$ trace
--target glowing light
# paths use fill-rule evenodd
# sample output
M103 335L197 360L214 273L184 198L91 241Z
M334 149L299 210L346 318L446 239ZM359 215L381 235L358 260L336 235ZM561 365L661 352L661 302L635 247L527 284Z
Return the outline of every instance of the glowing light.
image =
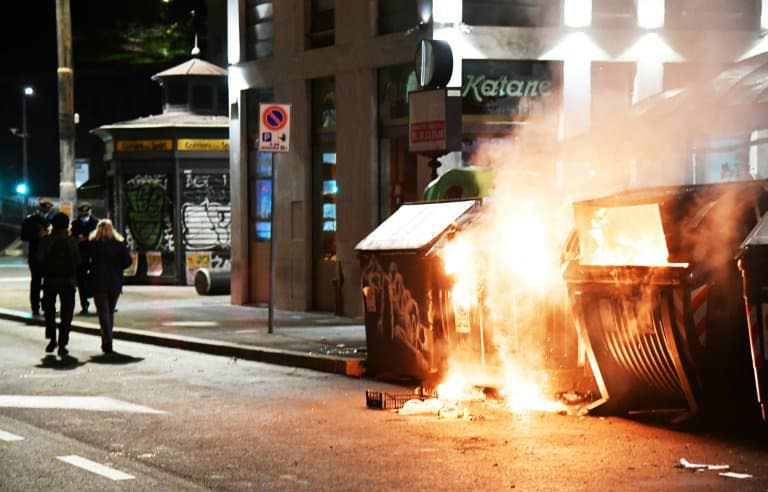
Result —
M768 0L762 0L761 3L761 29L768 29Z
M433 7L432 18L435 23L457 24L461 23L463 14L462 9L462 0L442 0L438 1L432 2Z
M527 410L532 411L553 412L568 411L562 402L546 398L542 395L541 390L534 382L530 381L518 380L505 387L502 393L509 408L514 411L522 411Z
M564 0L564 22L567 27L586 27L591 25L592 20L591 16L592 12L592 0Z
M443 382L438 385L436 389L437 395L441 400L453 402L462 401L482 400L486 397L481 391L474 389L464 376L454 372L447 377Z
M611 58L607 53L598 46L583 32L572 32L563 37L552 49L544 53L539 59L544 60L610 60Z
M651 32L643 35L628 49L619 56L619 60L624 61L647 60L652 60L662 62L682 62L686 59L676 51L656 32Z
M30 86L25 86L23 90L23 91L26 96L30 96L34 95L34 89Z
M25 196L28 194L28 187L26 183L20 183L16 186L15 190L17 194Z
M640 0L637 4L638 12L637 10L638 26L645 29L657 29L664 26L665 18L665 0Z

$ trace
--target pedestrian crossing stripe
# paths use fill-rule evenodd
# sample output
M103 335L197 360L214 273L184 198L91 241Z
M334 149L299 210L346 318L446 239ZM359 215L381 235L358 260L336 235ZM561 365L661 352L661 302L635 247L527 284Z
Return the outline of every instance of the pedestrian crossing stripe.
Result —
M65 456L58 456L57 459L72 465L116 481L134 479L135 477L126 473L76 455L67 455Z
M167 412L103 396L44 396L22 395L0 395L0 407L15 408L60 409L69 409L108 412L145 413L154 414L166 414Z
M20 436L1 430L0 431L0 440L8 442L25 440L24 439L24 437Z

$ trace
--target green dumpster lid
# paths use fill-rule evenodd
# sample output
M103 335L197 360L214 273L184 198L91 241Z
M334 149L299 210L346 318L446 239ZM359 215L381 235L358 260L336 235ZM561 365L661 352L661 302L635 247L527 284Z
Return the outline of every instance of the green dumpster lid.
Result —
M404 204L392 215L355 246L357 251L413 250L419 250L428 246L432 243L456 221L480 201L476 200L453 201Z

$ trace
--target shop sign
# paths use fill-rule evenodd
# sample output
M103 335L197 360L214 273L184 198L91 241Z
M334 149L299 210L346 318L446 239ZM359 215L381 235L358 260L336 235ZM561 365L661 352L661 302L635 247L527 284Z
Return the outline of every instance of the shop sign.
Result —
M290 104L259 103L260 115L259 119L260 125L258 150L266 152L288 152L290 147Z
M177 139L177 150L183 152L224 152L229 151L229 143L228 139Z
M460 119L461 115L460 98L449 95L448 91L443 89L417 91L409 93L409 151L414 152L442 153L455 150L460 146Z
M163 139L161 140L120 140L116 142L116 152L165 152L173 150L173 141L169 139Z
M488 77L485 75L475 75L469 74L466 79L462 92L463 99L468 96L476 102L481 103L487 98L511 97L521 97L525 96L532 97L546 96L551 92L552 84L550 80L523 79L519 78L509 77L505 75L495 78Z

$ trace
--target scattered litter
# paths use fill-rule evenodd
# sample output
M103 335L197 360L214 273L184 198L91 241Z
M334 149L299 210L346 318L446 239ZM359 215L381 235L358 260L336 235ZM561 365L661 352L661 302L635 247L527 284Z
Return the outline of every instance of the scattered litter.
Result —
M752 475L744 473L730 472L723 472L718 474L720 476L724 476L722 477L741 479L752 478Z
M692 470L710 470L714 471L725 470L729 470L731 466L724 464L720 465L704 464L699 464L688 462L685 458L681 458L677 467Z
M559 400L567 404L572 405L589 401L591 401L593 398L590 392L580 392L573 390L560 393L556 395Z
M426 400L413 399L406 402L399 412L404 415L439 415L439 412L443 406L443 402L435 398L431 398Z
M366 404L368 408L383 409L393 410L402 408L407 401L415 399L424 400L432 396L433 395L426 394L420 387L416 392L406 393L392 394L378 391L366 390Z
M466 408L462 408L454 405L446 405L438 411L438 417L442 419L461 419L470 417L470 416Z

